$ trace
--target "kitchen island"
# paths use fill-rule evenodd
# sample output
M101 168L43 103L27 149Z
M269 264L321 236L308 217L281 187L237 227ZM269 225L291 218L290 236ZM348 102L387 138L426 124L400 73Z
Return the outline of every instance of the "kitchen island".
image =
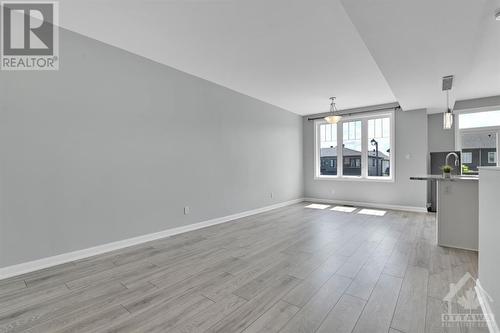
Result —
M437 243L441 246L457 248L478 251L478 223L479 217L478 182L479 178L476 176L452 176L449 178L439 175L424 175L420 176L410 177L411 180L418 180L433 181L437 182L437 213L436 217L437 223Z

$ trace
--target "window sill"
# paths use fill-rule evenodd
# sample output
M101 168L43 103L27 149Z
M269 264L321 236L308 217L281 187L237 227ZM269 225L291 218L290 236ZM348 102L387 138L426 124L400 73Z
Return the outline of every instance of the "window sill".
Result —
M315 175L314 180L318 180L339 181L344 181L365 182L373 182L390 183L394 183L394 177L385 177L387 178L379 177L361 177L351 176L353 177L345 176L342 177L338 176L316 176Z

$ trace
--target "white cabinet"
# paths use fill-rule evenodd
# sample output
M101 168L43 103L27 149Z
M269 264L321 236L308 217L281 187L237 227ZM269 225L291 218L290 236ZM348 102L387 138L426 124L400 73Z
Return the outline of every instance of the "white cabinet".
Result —
M500 264L500 183L500 167L484 168L479 168L479 272L479 279L481 287L488 293L492 300L489 305L498 323L500 316ZM488 300L485 296L483 299Z

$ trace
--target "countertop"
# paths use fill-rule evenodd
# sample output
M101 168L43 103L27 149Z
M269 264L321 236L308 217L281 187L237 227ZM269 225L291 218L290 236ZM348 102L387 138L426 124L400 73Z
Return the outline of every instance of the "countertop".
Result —
M479 170L482 171L480 170L491 171L500 171L500 167L478 167Z
M478 181L480 177L476 176L467 176L451 175L451 177L450 178L446 178L442 175L423 175L421 176L414 176L409 178L412 180L421 180L442 181Z

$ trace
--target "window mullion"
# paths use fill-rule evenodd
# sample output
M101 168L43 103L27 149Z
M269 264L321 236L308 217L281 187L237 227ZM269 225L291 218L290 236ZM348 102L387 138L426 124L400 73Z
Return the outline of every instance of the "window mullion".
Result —
M315 176L316 177L320 176L321 161L320 154L320 148L321 136L320 123L318 122L314 124L315 128L314 149L315 158L315 162L314 166L315 168L314 172Z
M496 134L496 165L499 166L500 166L500 157L499 153L500 145L500 130L497 130Z
M338 121L337 126L337 176L342 178L343 174L343 148L342 150L343 144L343 123Z
M361 123L362 128L361 131L361 146L362 150L361 157L361 176L365 179L368 175L368 146L367 142L368 132L368 121L367 119L363 119Z

